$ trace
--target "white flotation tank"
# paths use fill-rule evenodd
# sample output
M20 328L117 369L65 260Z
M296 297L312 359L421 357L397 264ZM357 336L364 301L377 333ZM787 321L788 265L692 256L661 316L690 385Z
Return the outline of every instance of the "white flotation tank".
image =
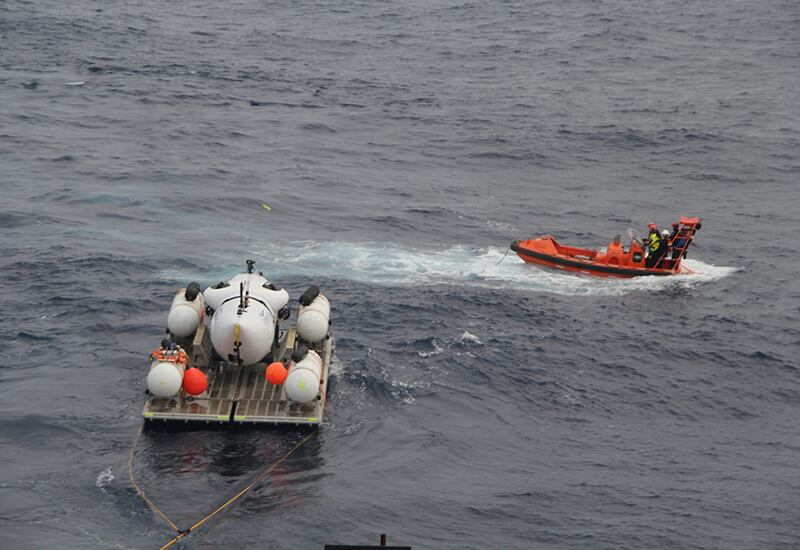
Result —
M292 401L303 403L307 403L314 400L319 394L323 363L321 358L314 350L308 350L306 356L296 362L292 362L284 385L288 398Z
M151 394L160 398L171 397L177 394L182 386L185 366L181 364L169 362L157 362L153 364L147 377L147 387Z
M147 384L149 392L156 397L163 398L176 395L182 387L184 374L188 361L188 356L184 350L168 338L164 338L161 346L152 352L150 357L151 367L147 377Z
M205 305L204 300L197 283L193 282L188 285L187 288L179 290L173 299L170 309L167 321L167 326L170 332L177 337L182 338L192 336L195 332L202 321L204 316Z
M238 343L238 356L245 365L255 364L262 359L270 350L274 341L277 312L288 303L289 295L285 290L277 290L261 274L245 273L232 278L229 283L206 289L204 295L206 304L215 310L209 326L212 346L223 359L236 360Z
M300 337L308 342L318 342L325 338L328 333L330 318L330 304L327 298L313 285L300 298L300 305L298 309L297 326L297 330Z

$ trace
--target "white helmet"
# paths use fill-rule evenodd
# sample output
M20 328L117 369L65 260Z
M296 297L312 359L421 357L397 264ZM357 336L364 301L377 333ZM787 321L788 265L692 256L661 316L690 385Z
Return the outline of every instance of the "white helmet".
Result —
M661 234L663 238L664 237L668 237L670 233L669 232L668 230L664 229Z

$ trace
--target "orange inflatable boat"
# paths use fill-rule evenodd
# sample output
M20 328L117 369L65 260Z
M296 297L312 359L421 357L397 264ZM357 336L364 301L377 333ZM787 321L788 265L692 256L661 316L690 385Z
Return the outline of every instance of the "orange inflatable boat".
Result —
M693 272L680 264L697 230L701 229L701 219L696 217L682 217L668 239L668 250L661 260L653 267L646 267L646 254L642 244L636 238L631 238L630 247L626 248L622 245L620 236L615 237L605 250L594 250L563 245L557 242L553 236L547 235L532 239L514 241L510 248L525 262L592 276L626 278L651 275L664 276Z

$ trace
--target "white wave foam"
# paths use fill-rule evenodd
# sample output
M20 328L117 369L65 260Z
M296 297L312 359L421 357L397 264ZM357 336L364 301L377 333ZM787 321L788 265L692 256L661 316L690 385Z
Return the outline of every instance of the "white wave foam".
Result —
M718 280L735 272L738 268L713 266L697 260L685 260L684 264L695 273L671 277L640 277L632 279L606 279L569 274L524 263L513 252L497 247L472 248L465 246L449 246L435 250L406 248L392 244L330 242L304 242L255 247L251 254L267 277L279 283L282 277L289 276L341 278L369 284L404 285L462 285L500 289L527 290L569 295L621 295L640 290L654 291L693 286ZM216 269L213 274L162 272L161 277L181 281L195 279L223 278ZM234 275L234 269L225 276Z
M417 355L422 358L427 358L432 357L441 353L445 350L441 347L435 337L432 341L433 350L429 351L417 351Z
M112 472L112 468L108 467L99 474L96 479L95 485L103 491L106 491L105 487L109 485L115 478Z
M469 331L464 331L462 335L460 336L458 341L463 344L482 345L482 343L479 338L475 335L468 332Z

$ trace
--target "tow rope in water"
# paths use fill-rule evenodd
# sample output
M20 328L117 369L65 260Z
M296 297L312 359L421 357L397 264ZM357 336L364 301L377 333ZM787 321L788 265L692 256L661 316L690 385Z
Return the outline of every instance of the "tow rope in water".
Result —
M509 245L509 246L506 250L503 256L495 265L496 266L500 264L506 257L511 248L511 245Z
M134 459L137 453L139 440L144 428L143 423L137 431L129 456L128 463L129 480L137 495L142 498L152 510L162 517L177 534L174 538L164 545L161 550L169 548L244 496L268 474L275 468L283 462L293 453L311 439L315 432L311 432L303 438L281 457L254 477L252 481L235 495L222 504L186 530L182 530L148 497L135 480L133 469Z

